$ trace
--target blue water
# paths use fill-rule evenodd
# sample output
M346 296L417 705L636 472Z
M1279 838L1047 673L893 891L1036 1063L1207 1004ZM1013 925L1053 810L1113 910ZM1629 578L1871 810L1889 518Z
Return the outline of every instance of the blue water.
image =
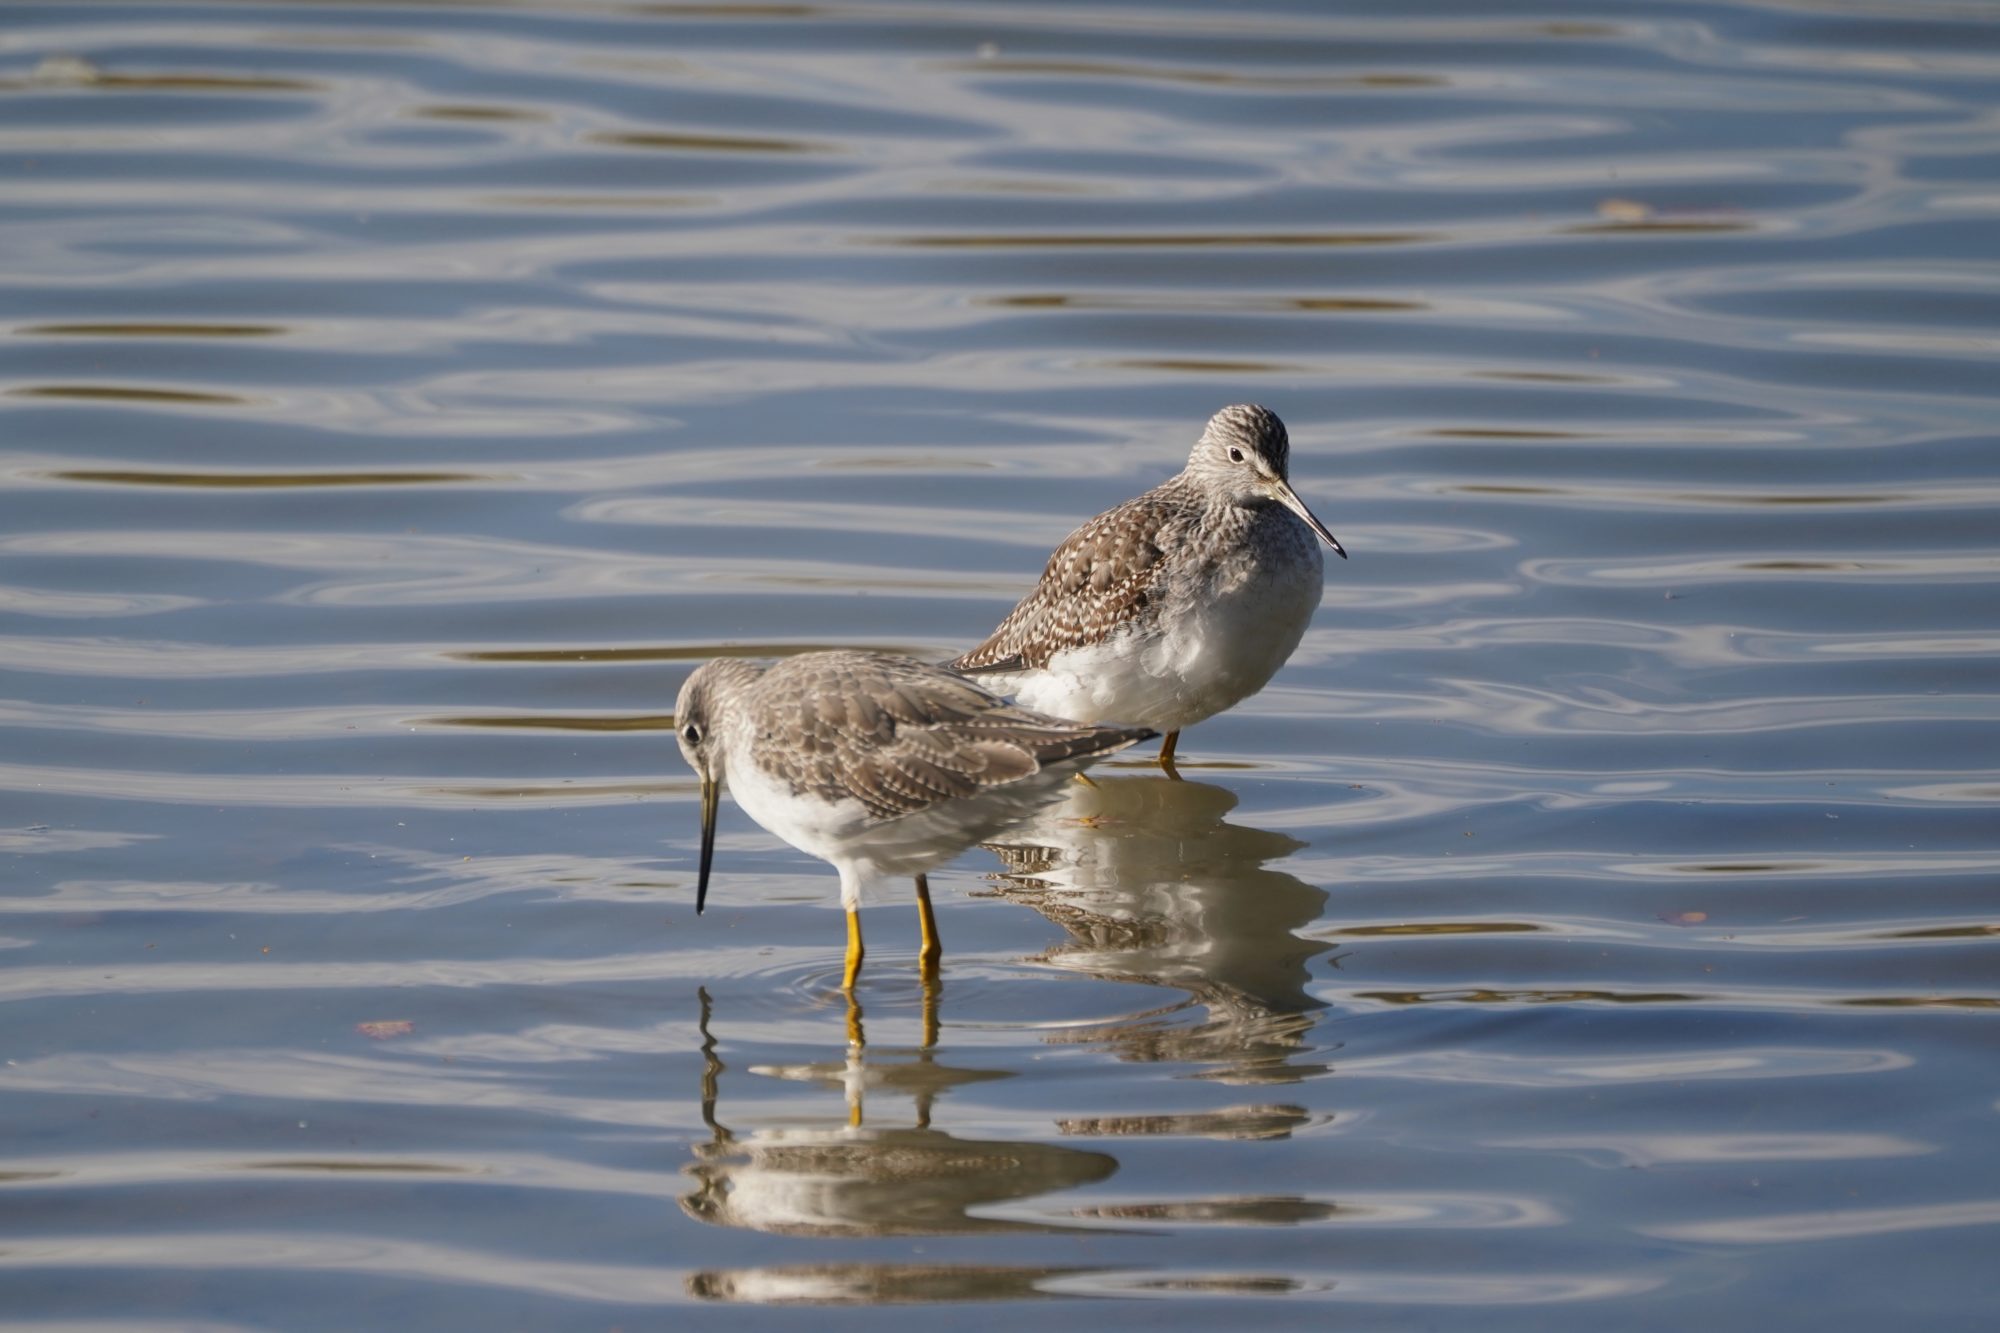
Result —
M1050 1327L1959 1330L1990 1326L2000 1217L2000 525L2000 8L1980 3L993 5L165 3L0 8L0 1328L634 1328L694 1317L744 1328ZM1263 401L1290 424L1294 483L1347 547L1300 652L1264 693L1183 736L1180 785L1135 751L1032 825L931 877L947 954L939 990L918 983L914 910L874 907L857 1010L838 994L843 936L832 873L725 808L710 912L694 916L695 788L667 730L679 682L709 655L867 645L943 658L984 637L1073 525L1173 472L1211 411Z

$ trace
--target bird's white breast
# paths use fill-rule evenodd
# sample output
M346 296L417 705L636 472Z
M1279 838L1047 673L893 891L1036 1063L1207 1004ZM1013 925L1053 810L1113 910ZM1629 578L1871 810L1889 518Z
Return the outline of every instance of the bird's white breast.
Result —
M837 862L844 857L847 846L869 822L868 812L859 800L848 798L831 802L816 798L811 792L794 792L790 783L765 768L753 755L748 737L738 746L732 747L726 772L729 791L755 822L791 846L823 860Z
M1075 761L1058 762L1026 777L967 796L943 801L891 819L873 819L860 801L849 796L830 801L810 790L795 792L789 782L756 761L748 736L730 748L726 783L740 806L758 824L796 849L831 863L840 873L843 907L860 906L878 884L929 872L1037 809L1084 765Z
M1272 523L1248 549L1194 568L1168 584L1153 613L1130 623L1101 642L1057 652L1046 669L1015 678L1018 701L1028 707L1079 721L1129 723L1174 731L1219 713L1261 689L1295 650L1322 596L1323 562L1315 540L1304 525L1284 514L1285 523Z

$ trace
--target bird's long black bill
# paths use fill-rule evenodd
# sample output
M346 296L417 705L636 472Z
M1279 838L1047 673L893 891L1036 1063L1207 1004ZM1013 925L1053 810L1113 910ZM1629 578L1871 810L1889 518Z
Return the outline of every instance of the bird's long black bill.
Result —
M1318 536L1344 560L1348 556L1341 544L1309 509L1287 483L1279 482L1276 494L1277 499L1309 525Z
M703 914L712 865L717 811L719 800L719 783L711 778L703 777L701 784L701 831L697 899L697 915Z

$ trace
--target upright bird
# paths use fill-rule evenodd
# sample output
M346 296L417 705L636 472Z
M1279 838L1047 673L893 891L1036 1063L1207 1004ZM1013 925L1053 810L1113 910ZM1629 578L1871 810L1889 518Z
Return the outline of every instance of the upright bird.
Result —
M842 989L853 990L864 954L858 912L866 889L888 878L914 876L919 904L923 971L933 975L941 953L925 873L1011 825L1059 792L1068 779L1099 757L1158 734L1148 728L1079 724L1014 706L954 672L908 658L849 650L796 655L770 667L739 659L714 659L690 675L677 698L675 724L679 748L700 779L701 831L697 911L705 909L720 791L726 782L741 807L765 830L838 869L849 930Z
M1289 442L1284 422L1261 405L1233 405L1213 415L1180 475L1088 521L1057 546L1039 581L986 641L948 665L1038 711L1086 722L1114 719L1165 731L1159 762L1172 775L1179 732L1259 691L1294 651L1321 598L1323 570L1319 539L1345 559L1344 549L1289 484Z

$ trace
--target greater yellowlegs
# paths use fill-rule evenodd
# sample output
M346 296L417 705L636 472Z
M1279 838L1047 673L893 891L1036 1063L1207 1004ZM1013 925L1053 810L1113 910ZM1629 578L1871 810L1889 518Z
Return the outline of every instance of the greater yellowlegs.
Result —
M866 890L889 878L914 877L919 905L924 973L934 973L941 953L925 874L976 843L986 841L1060 791L1062 784L1092 760L1158 734L1148 728L1078 724L1017 707L944 668L902 657L847 651L800 654L769 667L739 659L714 659L690 675L678 698L674 722L681 751L701 779L701 832L697 911L704 909L712 861L718 796L725 781L743 809L768 832L837 868L849 928L842 989L852 990L864 954L858 913Z
M1321 598L1323 566L1318 539L1346 558L1341 545L1295 493L1288 480L1289 447L1286 427L1274 413L1258 405L1233 405L1214 414L1177 477L1090 520L1057 546L1039 581L986 641L949 665L1037 711L1087 722L1114 719L1165 731L1159 762L1171 775L1179 730L1221 712L1261 689L1294 651Z

